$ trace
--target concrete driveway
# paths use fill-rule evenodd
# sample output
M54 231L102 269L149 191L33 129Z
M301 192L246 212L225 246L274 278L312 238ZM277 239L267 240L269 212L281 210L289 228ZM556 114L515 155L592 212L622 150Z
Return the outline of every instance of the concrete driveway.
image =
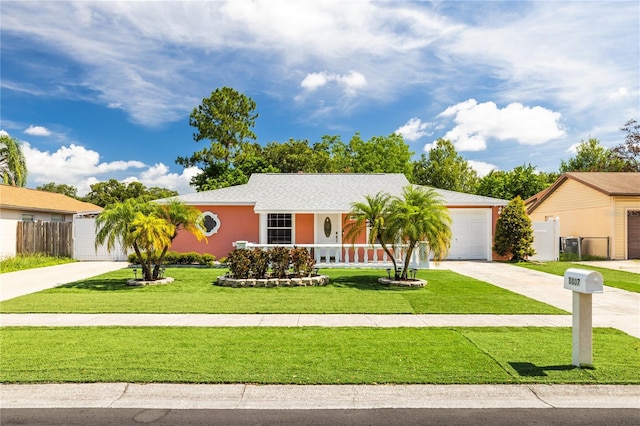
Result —
M457 273L484 281L508 290L568 311L572 312L572 292L564 288L564 277L532 270L501 262L450 261L440 263L437 268L450 270ZM640 294L606 286L605 282L604 294L593 294L593 325L599 327L613 327L621 330L633 336L640 338Z
M640 274L640 261L628 260L611 260L609 261L594 261L574 262L582 265L615 270L618 270Z
M102 261L98 262L77 262L53 266L6 273L0 274L0 301L6 300L20 296L36 292L63 284L89 278L94 276L124 268L128 266L128 262L117 262Z

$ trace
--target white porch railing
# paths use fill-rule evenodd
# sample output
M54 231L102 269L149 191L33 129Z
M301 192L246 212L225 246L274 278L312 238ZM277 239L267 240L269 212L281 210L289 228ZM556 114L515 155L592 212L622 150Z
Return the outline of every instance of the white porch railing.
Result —
M316 267L321 268L333 267L354 268L361 268L365 267L374 268L392 268L393 264L390 258L380 245L358 244L293 244L289 245L263 244L254 243L243 241L237 241L233 245L238 248L260 248L266 250L276 247L301 248L306 248L314 258L316 262ZM419 249L417 246L412 255L410 261L410 268L415 269L429 269L429 260L421 260L419 257ZM394 253L398 268L404 267L404 256L407 246L397 246Z

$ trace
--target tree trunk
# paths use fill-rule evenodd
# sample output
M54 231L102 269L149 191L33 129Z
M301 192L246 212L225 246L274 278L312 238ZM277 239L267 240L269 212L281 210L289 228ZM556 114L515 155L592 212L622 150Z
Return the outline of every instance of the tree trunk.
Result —
M397 264L395 258L394 253L391 252L383 241L379 238L378 240L383 249L391 259L393 264L394 277L397 281L398 277L397 268Z
M405 253L405 257L403 269L401 277L402 280L407 280L408 278L408 270L411 257L415 247L415 243L410 243L406 254Z
M135 252L142 269L143 275L143 280L148 281L152 281L152 273L150 264L151 260L149 257L146 262L143 257L137 244L134 242L133 247Z
M168 250L168 246L165 246L162 251L153 270L153 280L157 280L159 275L160 269L166 254Z

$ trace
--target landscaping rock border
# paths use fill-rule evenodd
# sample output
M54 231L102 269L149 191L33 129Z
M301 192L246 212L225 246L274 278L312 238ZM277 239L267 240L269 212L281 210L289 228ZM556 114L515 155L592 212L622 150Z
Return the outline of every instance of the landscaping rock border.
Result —
M416 278L407 280L397 280L386 278L380 277L382 278L378 278L378 283L385 285L397 286L404 287L423 287L428 284L426 280Z
M127 281L127 285L132 286L136 286L157 285L166 284L174 282L174 279L170 277L165 277L167 278L164 278L152 281L145 281L141 279L131 279Z
M310 277L278 279L278 278L257 279L253 278L245 279L237 279L226 276L218 277L216 285L228 287L240 288L243 287L283 287L306 286L321 286L329 283L329 277L324 275L315 275Z

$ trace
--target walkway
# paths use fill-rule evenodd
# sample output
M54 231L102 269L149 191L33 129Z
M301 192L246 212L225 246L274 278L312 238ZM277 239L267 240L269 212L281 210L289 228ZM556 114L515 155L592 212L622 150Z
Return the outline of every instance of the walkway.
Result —
M640 274L640 260L612 260L610 261L593 261L573 262L586 266L590 266L594 267L611 269Z

